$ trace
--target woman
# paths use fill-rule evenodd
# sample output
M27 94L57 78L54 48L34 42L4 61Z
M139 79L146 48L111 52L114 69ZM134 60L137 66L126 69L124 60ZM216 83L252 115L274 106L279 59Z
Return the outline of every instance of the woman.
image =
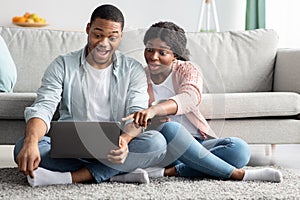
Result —
M160 117L167 116L172 120L159 126L158 129L164 136L168 143L168 153L162 165L167 168L154 168L146 169L150 177L155 176L208 177L224 179L251 181L251 180L277 182L282 182L282 175L280 171L270 168L246 170L242 169L248 162L250 158L250 151L248 145L241 139L232 137L228 138L217 138L200 112L199 107L202 95L202 85L203 81L201 75L197 69L192 63L188 61L188 51L186 48L187 40L184 30L172 22L159 22L151 26L147 31L144 37L144 42L145 48L144 55L148 66L145 68L148 80L149 106L156 100L164 99L164 101L145 110L137 112L127 117L126 119L133 118L136 125L146 127L149 120L155 117ZM212 137L213 139L205 140Z

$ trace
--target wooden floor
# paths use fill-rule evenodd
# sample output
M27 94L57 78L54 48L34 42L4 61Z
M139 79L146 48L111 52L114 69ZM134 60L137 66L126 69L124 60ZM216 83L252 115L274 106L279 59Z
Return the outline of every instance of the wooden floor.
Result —
M275 165L285 167L293 170L300 175L300 144L291 144L287 145L276 145L271 153L271 145L250 145L252 153L251 159L249 163L250 166L262 166ZM9 145L0 145L0 168L9 167L17 167L13 160L13 146ZM266 155L266 147L269 151L269 155Z

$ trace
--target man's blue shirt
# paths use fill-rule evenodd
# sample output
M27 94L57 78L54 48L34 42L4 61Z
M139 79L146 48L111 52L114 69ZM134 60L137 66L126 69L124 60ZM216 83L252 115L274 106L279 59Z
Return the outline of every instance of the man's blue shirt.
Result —
M37 98L31 107L27 107L24 112L26 122L30 119L36 117L42 119L46 124L49 130L51 121L54 114L59 103L60 120L64 120L87 121L87 114L89 109L87 77L87 71L85 67L86 55L85 57L86 48L81 49L81 50L57 57L48 67L43 77L41 86L37 92ZM117 50L114 55L113 66L110 89L110 102L112 121L121 121L121 118L140 110L148 107L148 98L146 76L142 65L132 58L125 56L119 52Z

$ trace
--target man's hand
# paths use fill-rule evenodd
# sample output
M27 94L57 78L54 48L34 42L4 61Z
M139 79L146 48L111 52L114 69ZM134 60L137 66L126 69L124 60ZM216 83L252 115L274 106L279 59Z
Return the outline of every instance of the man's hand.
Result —
M23 174L27 176L28 174L31 178L35 178L34 177L33 171L38 168L41 159L38 147L38 143L30 143L26 144L24 141L24 144L16 159L18 166L19 171L23 173Z
M38 168L39 164L41 160L40 154L38 146L38 143L45 134L47 129L47 127L44 121L38 118L33 118L28 121L26 128L24 142L22 148L17 156L16 161L18 165L18 168L21 173L22 171L25 176L30 175L31 178L35 178L34 177L33 171Z
M109 155L108 156L108 160L113 163L118 164L123 164L125 161L128 155L129 150L128 149L128 143L125 138L121 135L119 141L119 146L120 148L116 150L111 150Z

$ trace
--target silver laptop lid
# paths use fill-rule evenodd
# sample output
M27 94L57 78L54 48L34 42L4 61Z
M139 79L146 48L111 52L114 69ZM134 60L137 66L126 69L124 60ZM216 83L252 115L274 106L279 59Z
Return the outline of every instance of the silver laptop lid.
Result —
M120 131L120 122L85 122L63 121L51 121L51 127L49 131L49 134L51 138L51 149L50 156L53 158L85 158L106 159L108 154L110 150L119 148L118 147Z

